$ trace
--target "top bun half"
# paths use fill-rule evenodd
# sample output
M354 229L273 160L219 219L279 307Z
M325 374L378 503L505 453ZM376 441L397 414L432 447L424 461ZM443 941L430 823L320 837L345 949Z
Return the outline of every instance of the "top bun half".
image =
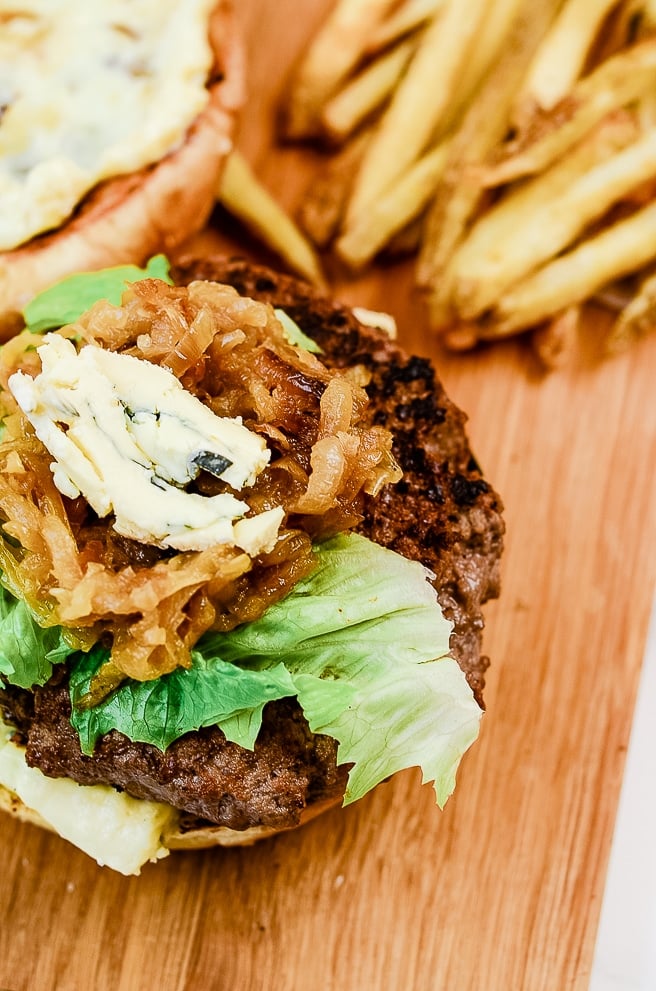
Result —
M160 251L169 252L204 225L212 209L223 164L231 150L237 112L243 100L244 78L243 57L231 0L217 0L209 19L208 30L213 56L213 66L207 82L208 102L187 132L183 143L156 163L134 172L107 179L94 187L80 202L72 215L59 227L35 237L11 250L0 252L0 339L5 338L15 329L18 313L35 294L68 274L127 263L142 263L151 255Z

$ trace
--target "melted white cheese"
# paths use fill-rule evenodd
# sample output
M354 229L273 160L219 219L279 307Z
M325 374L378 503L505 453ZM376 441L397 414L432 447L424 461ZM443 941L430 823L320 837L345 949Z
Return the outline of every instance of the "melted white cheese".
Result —
M23 748L10 741L10 729L0 720L0 786L19 798L23 805L34 813L42 823L92 857L99 863L127 875L139 874L142 865L167 855L169 851L163 846L162 837L176 819L176 812L167 805L137 799L104 785L82 786L69 779L45 777L41 771L26 765Z
M392 315L386 312L376 311L363 307L353 307L352 311L354 315L362 324L384 331L391 339L396 339L397 335L397 327L395 319Z
M208 17L216 0L0 0L0 250L8 250L65 220L85 194L101 179L133 171L162 158L181 142L189 126L205 106L208 98L206 84L213 59L208 37Z
M87 344L78 354L72 342L56 334L47 334L38 350L43 370L34 378L20 371L11 376L8 384L15 398L54 460L51 466L56 487L71 499L81 494L100 517L115 513L114 530L126 536L145 543L182 550L200 550L215 544L233 544L252 556L273 547L284 513L281 506L245 519L250 506L227 491L210 497L182 488L198 476L202 465L235 490L252 484L271 457L263 438L246 428L240 420L219 417L183 387L171 371L143 360Z

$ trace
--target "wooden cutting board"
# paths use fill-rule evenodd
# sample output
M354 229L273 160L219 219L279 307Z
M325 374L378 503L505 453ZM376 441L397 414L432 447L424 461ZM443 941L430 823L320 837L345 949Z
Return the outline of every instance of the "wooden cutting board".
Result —
M462 763L457 792L442 814L416 772L403 773L355 806L330 813L301 830L249 849L174 855L130 880L101 869L57 838L2 818L0 826L0 986L13 991L225 991L331 991L561 991L586 989L656 572L656 516L654 503L656 335L610 363L596 362L592 344L575 367L544 377L539 374L525 342L511 342L466 356L443 356L429 336L405 267L393 267L335 287L342 299L393 311L406 347L435 359L451 396L469 412L472 446L506 505L507 534L502 599L488 607L484 649L492 657L482 737ZM329 3L243 0L240 6L250 57L250 96L240 135L241 148L269 186L290 209L299 201L307 176L307 154L274 146L274 111L287 72ZM257 247L242 238L241 252L263 258ZM229 243L214 231L206 240Z

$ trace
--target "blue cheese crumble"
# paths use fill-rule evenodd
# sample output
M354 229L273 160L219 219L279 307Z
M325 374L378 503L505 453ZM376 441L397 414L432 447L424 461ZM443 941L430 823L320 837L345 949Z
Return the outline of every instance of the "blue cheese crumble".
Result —
M237 490L253 484L271 456L264 439L244 426L240 418L219 417L188 391L168 369L130 355L113 352L89 343L78 352L72 342L56 334L47 334L38 349L42 367L35 379L20 370L10 377L9 388L53 460L51 468L59 492L72 499L82 495L100 518L114 512L113 528L120 534L141 542L182 551L201 550L218 543L236 546L252 556L273 548L284 514L281 506L247 518L250 506L229 491L210 496L184 490L204 469Z

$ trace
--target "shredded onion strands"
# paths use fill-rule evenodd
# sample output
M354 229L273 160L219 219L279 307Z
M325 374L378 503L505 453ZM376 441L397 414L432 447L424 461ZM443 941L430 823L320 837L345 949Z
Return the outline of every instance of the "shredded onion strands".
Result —
M6 588L27 602L42 625L66 626L70 641L86 650L101 638L111 643L111 658L96 687L101 696L126 676L144 681L190 663L190 651L203 633L211 629L225 630L254 619L313 569L312 541L352 527L360 520L363 497L400 478L387 431L367 423L366 375L355 370L345 374L328 371L314 355L290 345L271 306L239 296L232 287L199 281L181 289L150 278L129 286L119 307L99 301L76 323L58 331L81 347L88 343L132 355L170 369L187 389L220 416L242 417L246 426L265 437L272 457L253 485L239 492L255 514L281 505L286 513L277 543L271 552L252 558L233 547L214 546L202 551L174 553L126 539L113 530L110 517L99 520L82 499L68 500L55 487L50 467L51 458L16 405L6 383L18 368L34 376L41 370L33 334L24 331L0 351L0 406L5 427L0 448L0 568ZM211 494L227 489L225 483L203 472L194 484L199 492Z

